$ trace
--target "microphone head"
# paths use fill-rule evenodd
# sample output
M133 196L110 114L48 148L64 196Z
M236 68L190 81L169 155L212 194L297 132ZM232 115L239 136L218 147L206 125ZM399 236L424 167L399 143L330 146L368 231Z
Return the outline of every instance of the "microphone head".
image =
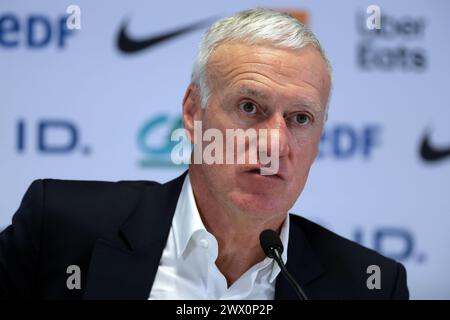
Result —
M284 249L283 246L282 242L277 232L273 230L269 229L268 229L261 232L260 237L260 244L265 254L270 258L274 258L273 254L274 250L278 250L279 254L281 255Z

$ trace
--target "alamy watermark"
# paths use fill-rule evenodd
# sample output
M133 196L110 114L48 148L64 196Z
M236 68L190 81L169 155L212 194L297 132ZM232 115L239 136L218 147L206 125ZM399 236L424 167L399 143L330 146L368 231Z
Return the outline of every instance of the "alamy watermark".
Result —
M366 273L370 275L367 279L366 284L366 285L369 290L373 290L375 289L380 290L381 288L381 268L377 265L369 265L367 268Z
M69 265L66 270L66 273L69 274L66 281L66 286L69 290L73 290L75 289L80 290L81 288L81 270L79 266L77 265Z
M66 8L66 12L69 16L67 18L66 22L66 26L68 30L77 30L81 29L81 8L77 5L70 5Z
M371 5L367 7L366 12L366 13L370 15L367 17L366 23L366 27L370 30L377 30L381 29L381 8L377 5Z
M209 128L203 132L202 121L194 121L194 139L195 143L193 149L188 141L191 141L190 132L181 128L173 131L171 137L171 141L178 141L172 150L171 155L172 162L177 165L184 164L249 164L260 165L260 171L261 175L273 175L277 173L279 169L279 129L266 129L262 128L257 130L253 128L245 129L225 129L225 137L221 130L214 128ZM204 146L204 142L208 143Z

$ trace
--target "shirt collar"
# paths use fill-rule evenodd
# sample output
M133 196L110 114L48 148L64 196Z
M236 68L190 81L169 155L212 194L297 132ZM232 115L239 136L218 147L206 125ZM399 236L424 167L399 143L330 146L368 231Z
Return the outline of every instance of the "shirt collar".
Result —
M177 204L173 220L173 226L177 257L181 258L191 238L197 231L202 230L207 231L201 219L195 200L192 188L190 181L189 174L187 174L184 181ZM289 233L290 218L288 214L282 226L280 233L280 238L283 244L284 249L282 255L282 260L287 264L287 257ZM271 263L273 264L270 278L270 282L274 282L280 271L278 264L273 261L268 257L259 263L262 268Z
M201 219L195 200L188 173L185 178L174 215L173 222L174 237L176 246L177 255L179 259L184 252L193 234L200 230L207 231Z

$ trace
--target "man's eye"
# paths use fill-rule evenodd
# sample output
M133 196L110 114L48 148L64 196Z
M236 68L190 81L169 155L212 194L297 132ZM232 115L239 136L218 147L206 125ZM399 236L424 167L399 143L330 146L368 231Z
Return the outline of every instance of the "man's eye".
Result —
M255 114L257 110L257 108L254 103L250 102L244 102L240 104L239 107L242 112L249 114Z
M294 118L295 122L301 125L305 125L309 123L310 121L310 119L307 115L303 114L296 114Z

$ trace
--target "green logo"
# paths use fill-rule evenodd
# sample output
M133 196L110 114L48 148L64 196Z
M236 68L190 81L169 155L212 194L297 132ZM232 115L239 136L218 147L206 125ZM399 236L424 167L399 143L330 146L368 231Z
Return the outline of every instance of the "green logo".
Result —
M175 165L171 159L171 153L175 145L179 144L179 141L172 141L171 138L172 132L177 129L183 128L181 116L174 117L166 114L161 114L152 118L145 123L139 131L137 138L138 147L144 157L138 161L141 167L188 167L185 165Z

